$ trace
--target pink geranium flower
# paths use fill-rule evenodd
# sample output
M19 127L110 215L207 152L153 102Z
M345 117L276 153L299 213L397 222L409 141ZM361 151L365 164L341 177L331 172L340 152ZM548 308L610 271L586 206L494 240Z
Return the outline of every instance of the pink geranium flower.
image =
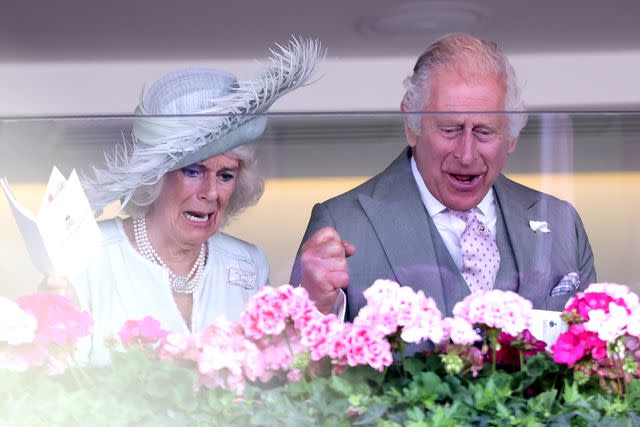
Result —
M600 339L596 333L585 330L584 324L572 324L565 333L561 334L556 342L551 348L554 360L558 363L572 365L578 362L588 353L594 360L599 361L604 360L607 356L606 342Z
M20 297L17 301L21 308L32 315L37 319L38 328L34 343L45 346L53 343L62 346L75 344L78 338L89 335L93 324L92 316L87 312L78 310L72 302L65 297L55 294L39 292L35 294Z
M400 332L401 338L406 342L417 343L429 340L435 343L439 343L445 334L442 316L433 299L426 297L422 290L416 291L407 286L401 287L398 283L387 280L376 280L373 285L363 292L368 304L360 310L353 323L375 329L381 336L388 336Z
M201 353L199 335L190 334L186 334L178 332L170 332L162 340L158 352L159 359L168 360L184 364L191 365L198 360Z
M241 317L240 322L247 336L257 340L265 336L277 335L283 332L287 324L287 319L296 320L302 325L311 318L312 306L303 302L308 299L305 290L300 288L295 290L289 284L279 287L266 286L249 300Z
M390 343L380 335L373 330L364 325L352 324L347 324L343 331L343 336L346 362L349 366L368 365L374 369L379 371L383 371L385 367L390 366L393 361Z
M546 343L537 339L531 334L529 330L525 330L515 337L503 332L499 335L498 340L500 347L496 354L496 363L501 366L520 367L520 355L524 358L530 357L540 352L544 351L546 347Z
M217 386L228 388L241 394L247 380L252 381L265 377L265 366L264 355L255 343L247 339L238 325L227 321L221 321L206 329L197 339L199 350L197 361L198 370L201 375L201 383L208 387Z
M300 330L304 328L306 324L316 317L317 313L315 309L315 306L308 296L307 290L301 287L294 288L288 284L277 288L283 303L283 311L293 322L296 328Z
M590 313L594 310L602 310L608 313L609 309L609 304L613 302L624 307L624 300L621 298L614 298L606 293L602 292L590 292L588 293L579 293L569 301L565 309L565 311L569 313L573 312L577 313L580 317L586 321L590 320Z
M557 363L572 365L578 362L585 354L586 349L584 340L583 342L580 336L572 331L568 331L565 333L561 334L551 348L553 355L553 360Z
M136 343L145 344L153 344L164 338L168 333L168 331L162 329L159 322L154 318L150 316L147 316L140 320L127 320L119 332L120 341L126 346Z
M585 291L585 293L593 293L591 292L605 293L615 299L621 299L624 301L624 305L631 311L633 311L640 308L640 301L638 295L631 291L628 286L622 284L602 282L603 283L596 283L589 285Z
M15 370L24 370L32 366L45 367L48 373L61 373L70 362L78 339L90 334L93 322L89 313L78 310L72 302L60 295L47 293L37 293L18 298L15 304L5 304L3 315L11 316L0 329L4 338L0 337L0 341L6 341L9 346L0 356L0 366Z
M345 324L338 319L333 313L325 316L317 316L309 321L301 331L300 343L309 350L311 359L317 362L327 356L331 357L335 350L335 342L342 338L343 329ZM343 357L342 353L339 357Z
M555 362L572 366L584 360L597 363L606 361L609 357L607 345L612 345L628 334L630 328L634 328L635 311L639 309L638 297L623 285L604 283L590 285L585 292L580 292L568 301L565 310L564 318L570 325L568 330L559 336L558 340L551 348Z
M580 292L568 302L565 311L567 320L572 324L581 324L584 330L597 334L598 338L606 343L613 343L619 338L635 331L636 327L634 323L638 317L639 306L635 295L630 292L626 286L614 284L593 284L584 292ZM630 303L631 307L626 304Z
M482 338L474 329L473 325L467 320L461 317L455 317L451 318L445 318L443 322L445 333L445 337L451 340L454 344L467 345L471 345L476 342L482 340Z
M500 329L509 334L515 336L529 327L532 319L532 303L519 295L510 291L493 290L489 291L480 291L474 292L466 297L455 305L453 311L454 316L463 318L470 323L476 325L484 325L491 328Z
M287 373L287 378L289 382L296 382L301 380L302 378L302 374L300 370L296 368L294 368Z

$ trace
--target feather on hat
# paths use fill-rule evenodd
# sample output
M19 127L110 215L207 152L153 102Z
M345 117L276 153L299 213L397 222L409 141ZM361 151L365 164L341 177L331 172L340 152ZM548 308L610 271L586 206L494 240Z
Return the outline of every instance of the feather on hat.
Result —
M83 182L92 208L99 213L106 205L120 199L122 208L129 202L135 190L142 186L155 184L168 172L222 153L260 137L266 125L266 116L262 115L278 98L292 90L304 85L313 74L318 63L324 53L319 42L314 39L293 39L286 47L276 45L278 49L273 50L264 70L255 79L238 83L233 75L219 70L195 68L173 72L161 78L142 94L134 122L131 143L118 148L112 156L106 156L104 169L93 168L95 178L84 177ZM186 117L160 117L168 115L182 115Z

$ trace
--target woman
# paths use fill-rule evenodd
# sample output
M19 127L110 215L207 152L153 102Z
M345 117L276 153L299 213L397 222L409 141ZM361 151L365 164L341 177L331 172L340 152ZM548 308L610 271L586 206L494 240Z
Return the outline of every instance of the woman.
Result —
M221 316L236 321L249 296L268 282L269 269L266 256L258 247L220 232L226 220L258 201L264 187L255 170L255 146L249 143L262 135L267 118L260 115L281 95L304 84L313 72L320 50L316 41L294 41L274 57L262 76L251 82L237 84L235 76L216 70L192 69L175 72L160 79L143 94L134 124L132 145L109 160L106 169L95 171L95 179L85 182L87 195L93 207L98 211L118 198L129 217L123 220L117 218L99 223L103 238L100 252L83 273L70 279L81 307L90 311L95 319L88 359L98 363L110 360L104 339L117 333L126 320L152 316L160 321L162 329L186 332L203 330ZM210 115L166 119L157 115Z

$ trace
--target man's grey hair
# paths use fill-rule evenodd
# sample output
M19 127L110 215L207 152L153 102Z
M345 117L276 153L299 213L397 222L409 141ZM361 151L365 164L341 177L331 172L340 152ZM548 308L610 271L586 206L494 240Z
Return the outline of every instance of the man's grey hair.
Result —
M239 169L237 177L236 186L227 206L225 210L222 225L223 225L231 218L236 216L247 208L256 204L262 195L264 190L264 182L257 170L256 153L256 147L255 142L238 146L224 153L229 156L239 160ZM145 216L161 192L166 174L156 183L152 185L139 187L135 190L131 199L123 208L124 212L133 218L137 218Z
M414 114L424 111L429 100L431 76L434 71L442 68L466 76L482 73L495 75L499 80L505 81L506 94L505 111L516 113L509 115L509 135L513 138L517 137L527 121L527 116L524 112L524 104L521 98L521 92L516 79L515 72L508 59L495 43L486 41L465 34L457 33L443 37L433 44L419 57L413 70L413 74L405 79L404 84L406 91L402 102L404 111L410 113L407 117L409 128L418 136L421 132L421 114Z

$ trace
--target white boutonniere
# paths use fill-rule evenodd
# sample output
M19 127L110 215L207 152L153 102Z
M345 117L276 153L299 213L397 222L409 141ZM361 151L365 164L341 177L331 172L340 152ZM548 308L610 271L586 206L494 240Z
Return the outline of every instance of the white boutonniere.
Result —
M535 232L545 233L549 233L551 231L548 226L548 223L545 221L538 221L530 220L529 223L530 228Z

